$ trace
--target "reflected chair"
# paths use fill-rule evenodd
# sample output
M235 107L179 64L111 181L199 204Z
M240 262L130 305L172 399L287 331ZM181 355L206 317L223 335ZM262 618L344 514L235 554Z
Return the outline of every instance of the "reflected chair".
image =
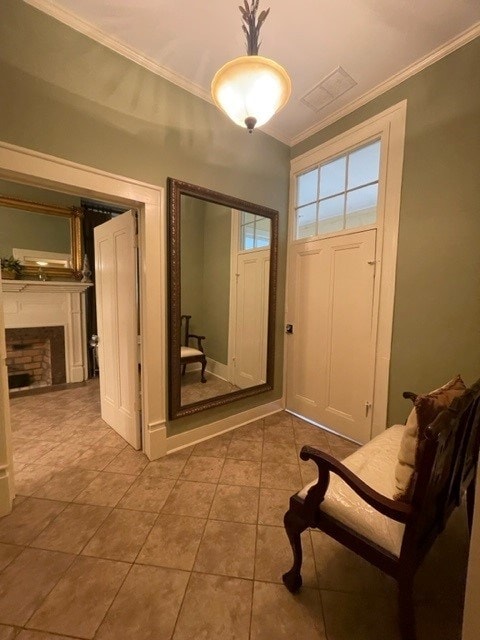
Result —
M206 384L205 372L207 361L204 352L202 342L206 337L190 333L189 327L191 318L191 315L182 315L181 318L182 345L181 346L180 360L182 369L182 376L185 375L187 364L197 363L201 363L201 382ZM190 339L196 339L197 343L197 347L195 348L190 346Z

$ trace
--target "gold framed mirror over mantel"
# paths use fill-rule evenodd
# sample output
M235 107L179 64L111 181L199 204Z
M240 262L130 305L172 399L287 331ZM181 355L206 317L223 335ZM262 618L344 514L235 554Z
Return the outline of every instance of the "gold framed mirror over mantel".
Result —
M277 278L278 228L278 211L172 178L167 179L168 218L169 364L169 418L174 419L268 391L273 389L275 317Z
M83 259L82 226L83 210L77 207L63 207L51 204L46 204L0 195L0 218L2 222L2 236L0 240L0 251L3 257L12 256L22 264L21 279L37 279L40 275L55 279L80 279Z

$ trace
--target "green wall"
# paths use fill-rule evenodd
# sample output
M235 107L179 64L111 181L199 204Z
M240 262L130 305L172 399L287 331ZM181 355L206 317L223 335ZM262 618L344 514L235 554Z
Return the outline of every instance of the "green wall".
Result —
M389 424L403 420L411 408L400 394L405 390L426 392L438 386L460 372L469 384L480 375L480 252L478 246L480 238L480 38L470 43L293 148L292 158L302 154L402 100L407 99L407 118L399 235L389 398Z
M279 286L276 325L275 389L271 392L172 422L168 425L169 433L174 433L216 420L281 397L283 360L283 319L289 165L290 148L258 130L252 136L234 125L212 105L194 96L18 0L2 0L0 27L0 140L165 187L167 175L280 210Z
M230 254L231 214L230 209L191 197L181 196L181 302L182 314L192 315L190 327L190 332L207 336L204 345L206 357L227 365L228 355L229 304L230 284Z

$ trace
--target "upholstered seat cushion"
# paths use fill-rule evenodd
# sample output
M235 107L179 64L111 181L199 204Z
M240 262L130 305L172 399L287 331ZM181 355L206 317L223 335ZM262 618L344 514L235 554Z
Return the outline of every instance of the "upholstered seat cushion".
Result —
M196 356L200 356L204 355L203 352L197 349L189 347L181 346L181 358L188 357Z
M363 500L340 478L334 473L330 471L330 483L324 500L320 506L321 511L326 513L398 557L400 553L405 526L381 514ZM398 452L405 425L396 425L387 429L381 434L343 460L343 464L368 485L381 494L392 499L396 491L395 478L395 467L398 457ZM304 499L308 490L316 481L304 486L298 495Z

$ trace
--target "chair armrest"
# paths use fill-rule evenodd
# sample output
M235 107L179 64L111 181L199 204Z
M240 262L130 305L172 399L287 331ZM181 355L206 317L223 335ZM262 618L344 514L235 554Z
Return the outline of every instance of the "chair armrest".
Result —
M402 393L403 398L412 400L412 402L415 402L416 398L418 397L417 394L407 391Z
M202 340L206 339L205 338L205 336L203 336L195 334L188 334L187 339L188 341L190 338L194 338L197 340L198 348L199 350L203 352Z
M399 522L405 523L409 518L412 512L411 505L388 498L373 489L359 478L349 469L334 457L311 446L304 446L300 453L301 460L306 461L310 459L314 461L318 468L319 477L316 485L311 487L305 499L305 503L309 502L308 509L312 507L318 509L327 491L330 478L330 471L337 475L360 497L372 507L384 515Z

